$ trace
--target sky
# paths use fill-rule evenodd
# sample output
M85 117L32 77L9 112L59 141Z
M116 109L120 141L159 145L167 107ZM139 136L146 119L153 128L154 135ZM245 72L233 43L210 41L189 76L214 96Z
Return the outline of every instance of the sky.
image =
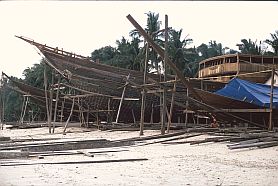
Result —
M222 43L224 47L232 48L237 50L236 44L243 38L260 41L261 40L270 39L270 33L274 33L278 28L278 1L256 1L252 2L248 1L180 1L118 1L114 2L110 1L85 1L81 2L75 1L0 1L0 70L11 76L22 78L22 72L27 68L40 61L41 57L37 52L33 46L13 36L15 35L24 36L32 39L38 42L49 46L62 48L67 51L86 56L90 56L91 52L107 45L116 46L115 42L123 36L128 38L130 31L135 29L126 17L129 13L143 28L146 26L147 12L152 12L159 13L162 24L164 21L164 15L167 14L169 18L169 26L175 29L183 29L183 37L187 37L193 39L192 46L198 46L203 43L207 44L211 40L215 40Z

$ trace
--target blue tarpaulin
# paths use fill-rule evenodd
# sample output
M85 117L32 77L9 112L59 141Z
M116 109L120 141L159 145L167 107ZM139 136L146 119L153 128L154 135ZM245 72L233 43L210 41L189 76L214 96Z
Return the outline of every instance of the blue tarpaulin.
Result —
M238 100L250 103L257 105L261 107L269 108L270 104L270 96L271 86L263 84L255 83L240 79L236 78L234 78L223 88L215 92L215 94L221 95L227 97ZM273 92L273 108L277 109L278 107L278 87L274 87Z

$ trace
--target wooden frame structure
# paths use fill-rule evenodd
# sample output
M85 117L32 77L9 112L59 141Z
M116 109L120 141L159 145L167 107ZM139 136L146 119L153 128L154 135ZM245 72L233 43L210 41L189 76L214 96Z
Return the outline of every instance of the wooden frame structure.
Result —
M31 101L35 101L46 111L48 120L49 132L54 132L56 122L60 115L60 122L65 122L64 133L71 119L79 120L80 124L88 127L90 123L95 122L99 128L101 121L106 121L107 125L116 126L126 123L133 123L135 126L140 123L140 135L143 135L144 123L160 123L161 127L161 134L165 133L166 125L167 121L167 133L170 130L171 124L179 121L180 114L186 114L185 122L189 119L187 114L189 111L210 117L211 113L215 114L219 118L232 120L236 119L242 122L250 123L256 126L263 126L244 118L240 112L231 112L231 108L226 108L210 102L206 98L207 93L205 90L218 89L224 85L223 83L210 81L204 78L196 79L185 78L183 75L171 60L167 54L168 24L168 18L166 14L165 19L165 49L160 48L131 16L130 14L126 17L143 36L146 42L146 51L144 71L142 72L114 67L92 61L89 57L74 54L63 50L38 43L30 39L20 36L15 36L36 47L43 58L47 68L51 68L53 72L51 77L44 76L45 84L45 90L38 89L17 81L10 79L18 88L20 92L30 96ZM147 74L148 51L149 45L164 59L163 63L165 70L167 64L175 73L175 75L162 74ZM234 56L236 59L247 60L237 55L224 58L230 60L230 63L216 64L221 66L236 66L241 67L238 60L234 62ZM205 74L207 69L214 66L205 66L208 62L201 62L200 65L204 64L204 68L199 71ZM258 109L244 103L239 102L246 109ZM235 69L232 73L240 74L241 70ZM46 83L48 78L51 78L50 84ZM63 91L60 87L64 87Z
M251 55L246 54L242 54L236 53L238 54L230 54L213 57L199 62L198 78L203 79L212 80L216 81L227 82L234 77L239 77L243 79L259 83L265 83L267 79L271 76L271 67L278 69L278 56Z

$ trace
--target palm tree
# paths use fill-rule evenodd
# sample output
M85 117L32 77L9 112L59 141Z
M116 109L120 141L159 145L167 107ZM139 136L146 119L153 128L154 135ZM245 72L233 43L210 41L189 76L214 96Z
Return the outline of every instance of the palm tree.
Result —
M250 38L249 40L243 39L241 41L242 43L241 44L237 44L238 47L239 45L239 51L240 49L241 53L246 54L251 54L258 55L262 54L261 47L256 44L256 40L254 43Z
M148 12L147 15L147 24L145 30L150 36L157 44L161 46L163 45L163 41L161 39L164 33L160 32L161 21L159 21L159 14L156 14L152 12ZM157 71L159 67L158 65L161 60L156 52L150 46L149 51L149 59L151 62L152 68L154 67ZM135 29L130 32L130 36L134 38L138 38L138 39L142 37L140 33L139 33L137 29ZM145 46L140 50L142 50L141 52L142 54L142 51L145 51Z
M140 60L138 60L138 56L140 56L140 50L139 45L140 41L139 38L133 38L131 42L130 42L126 39L123 36L121 40L116 40L117 47L115 49L115 53L113 57L105 62L107 64L123 68L125 68L139 71L141 67L140 64Z
M178 31L172 29L171 31L170 29L169 35L170 37L168 46L170 47L168 49L169 57L176 65L180 70L183 70L185 67L185 63L186 65L187 61L185 57L185 48L184 48L189 40L183 39L182 41L181 39L182 29L181 29Z
M272 40L266 39L265 42L271 46L273 48L275 56L276 55L278 55L278 30L276 30L275 33L272 34L271 32L270 34L272 38Z

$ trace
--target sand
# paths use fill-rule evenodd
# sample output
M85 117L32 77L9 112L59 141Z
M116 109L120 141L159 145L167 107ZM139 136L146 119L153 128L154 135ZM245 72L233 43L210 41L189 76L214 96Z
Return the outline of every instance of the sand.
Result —
M5 186L12 185L16 186L35 185L41 186L44 185L99 185L195 185L248 185L252 186L257 185L278 185L278 147L274 147L262 149L229 150L226 143L210 143L199 145L191 145L187 144L171 145L158 143L144 146L110 148L108 149L126 149L129 151L103 153L90 157L82 155L47 156L42 159L35 158L29 159L0 160L1 164L11 162L49 162L72 161L83 161L134 158L147 158L147 161L86 164L52 165L35 165L13 166L8 167L0 166L0 185ZM85 129L79 128L71 127L67 130L71 132L66 135L61 135L62 128L57 128L57 134L48 134L48 128L22 129L11 130L5 129L0 132L0 136L8 136L14 139L47 138L59 138L63 140L81 139L98 139L102 138L112 140L138 136L138 131L129 132L123 131L101 131L95 130L84 132ZM205 139L208 135L204 135L182 140ZM146 131L145 136L159 133L159 131ZM86 151L96 150L94 149L88 149ZM100 150L108 150L106 149L97 149Z

